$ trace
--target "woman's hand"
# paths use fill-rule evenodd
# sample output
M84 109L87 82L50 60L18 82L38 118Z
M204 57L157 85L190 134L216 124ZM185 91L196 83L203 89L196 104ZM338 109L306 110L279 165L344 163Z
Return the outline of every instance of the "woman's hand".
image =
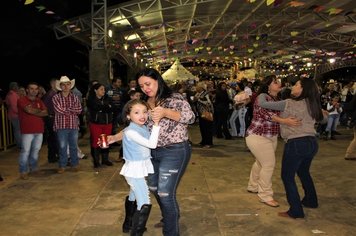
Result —
M159 124L157 123L161 120L160 119L166 116L166 109L160 106L159 106L155 107L155 108L151 110L151 114L152 120L153 120L155 124Z
M300 126L302 124L302 120L294 117L286 117L288 118L284 118L284 124L288 125L289 126Z

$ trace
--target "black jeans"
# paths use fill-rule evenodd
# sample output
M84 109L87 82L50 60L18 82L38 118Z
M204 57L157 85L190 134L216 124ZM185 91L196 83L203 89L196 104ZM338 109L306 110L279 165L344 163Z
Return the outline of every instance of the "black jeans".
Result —
M290 208L287 213L294 218L304 218L304 213L302 205L313 208L318 207L318 201L314 183L309 171L312 161L318 150L318 145L316 137L312 136L307 136L288 140L284 147L284 151L282 163L282 172L281 174L286 193L287 198ZM301 202L294 176L297 174L302 184L304 191L304 197Z
M213 145L213 121L209 121L204 119L200 117L199 118L199 125L201 137L201 145Z

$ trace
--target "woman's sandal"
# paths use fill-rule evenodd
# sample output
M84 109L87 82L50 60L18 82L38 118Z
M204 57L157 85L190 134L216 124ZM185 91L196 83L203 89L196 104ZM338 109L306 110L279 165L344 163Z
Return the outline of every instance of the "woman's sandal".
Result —
M270 201L262 202L263 203L267 205L267 206L274 207L279 207L279 203L277 201L273 200Z

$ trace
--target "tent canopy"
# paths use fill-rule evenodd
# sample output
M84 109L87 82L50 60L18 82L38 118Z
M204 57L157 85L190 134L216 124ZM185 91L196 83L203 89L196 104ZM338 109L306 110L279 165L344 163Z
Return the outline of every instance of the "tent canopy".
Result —
M162 76L164 80L173 81L178 81L193 80L197 80L197 77L195 76L185 68L181 64L179 60L177 59L168 70L163 73Z

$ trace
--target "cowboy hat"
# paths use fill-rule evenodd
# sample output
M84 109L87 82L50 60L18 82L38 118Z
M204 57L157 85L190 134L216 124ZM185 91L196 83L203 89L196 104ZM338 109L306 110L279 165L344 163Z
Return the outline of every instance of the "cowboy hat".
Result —
M56 80L56 88L59 92L60 91L62 90L60 86L61 83L66 83L70 82L71 84L70 89L72 89L74 87L75 83L75 79L70 80L67 76L60 76L62 77L58 80Z

